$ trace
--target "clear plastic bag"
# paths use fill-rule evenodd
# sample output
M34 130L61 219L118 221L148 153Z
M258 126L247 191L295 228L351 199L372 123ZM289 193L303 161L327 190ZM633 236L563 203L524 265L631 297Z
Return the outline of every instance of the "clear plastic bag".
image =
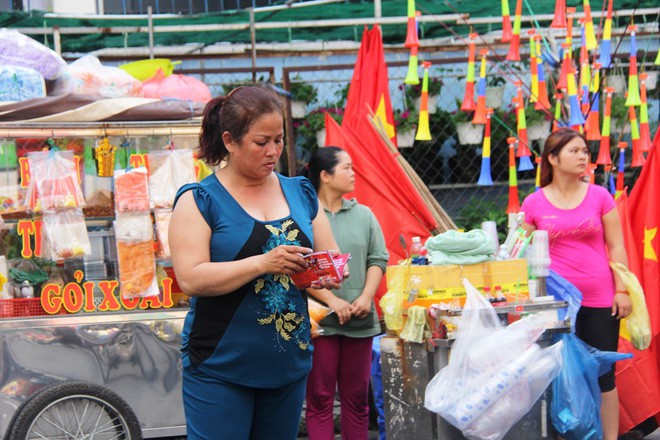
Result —
M123 298L129 298L155 296L159 294L156 272L156 264L152 241L132 242L126 242L117 240L117 247L119 274L120 291Z
M308 312L310 317L310 321L311 333L312 338L323 335L324 331L322 327L318 324L327 316L333 312L330 308L308 297Z
M87 255L91 255L91 247L84 216L81 208L50 211L44 211L43 216L43 225L45 230L45 234L50 250L50 257L54 260L60 260L70 258L79 258Z
M183 149L181 150L168 150L149 152L149 185L151 204L156 208L169 208L173 207L174 198L178 189L185 184L196 182L193 153L192 150Z
M117 241L132 242L153 241L153 226L149 212L143 213L125 214L117 216L114 222L115 236Z
M631 357L630 354L600 351L589 346L573 334L564 334L559 337L564 343L562 354L564 365L559 375L552 385L552 398L550 412L553 425L558 433L566 440L597 440L602 438L602 432L600 412L601 396L598 380L598 376L609 370L613 362Z
M53 150L42 152L32 152L28 153L31 181L32 186L28 190L30 197L26 196L33 205L29 207L36 212L39 208L43 211L81 207L85 206L84 196L78 178L78 172L74 157L74 152L70 150L60 151ZM34 203L35 195L38 203Z
M534 342L541 333L538 318L532 315L524 317L510 328L503 328L492 305L465 279L467 298L458 328L456 341L452 347L449 363L427 384L424 407L439 414L469 438L477 439L500 440L506 433L533 405L561 368L561 343L542 349ZM493 346L500 350L496 358L490 358ZM486 339L492 348L482 348ZM475 354L476 348L482 352Z
M117 213L138 212L148 212L150 208L149 197L149 187L147 169L144 167L139 167L126 170L115 170L115 209Z
M650 345L652 337L650 319L648 309L646 305L643 289L636 276L623 265L619 263L612 263L611 261L610 266L617 273L624 284L630 296L633 307L632 313L621 321L626 325L621 327L627 330L629 339L636 350L646 350ZM623 336L626 336L624 331Z
M108 98L133 97L143 97L142 83L121 69L113 66L103 66L98 58L92 55L86 55L69 64L63 71L61 75L56 81L51 94L60 95L72 93L79 94L96 94Z
M170 259L171 255L169 246L168 233L169 225L172 214L172 208L156 208L154 211L154 216L156 229L157 245L157 257L160 259Z

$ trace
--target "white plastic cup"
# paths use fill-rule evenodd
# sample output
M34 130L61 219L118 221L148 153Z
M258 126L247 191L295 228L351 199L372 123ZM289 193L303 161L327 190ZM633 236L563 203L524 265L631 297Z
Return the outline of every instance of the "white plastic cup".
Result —
M485 231L492 239L493 240L495 245L495 249L499 249L499 240L497 230L497 225L495 221L486 221L481 223L481 229Z
M529 256L529 262L532 269L532 275L536 277L545 277L549 276L549 271L550 261L549 252L548 233L544 230L535 230L534 232L530 255Z

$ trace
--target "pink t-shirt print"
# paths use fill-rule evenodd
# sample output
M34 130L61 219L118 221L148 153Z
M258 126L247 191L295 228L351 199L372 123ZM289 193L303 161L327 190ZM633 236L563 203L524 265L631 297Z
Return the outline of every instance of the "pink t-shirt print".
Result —
M615 289L613 276L610 267L601 217L616 207L611 195L601 186L589 185L585 198L575 209L560 209L551 204L541 189L526 198L521 209L525 214L525 221L536 228L548 231L551 263L550 268L575 285L583 294L582 305L589 307L611 307Z

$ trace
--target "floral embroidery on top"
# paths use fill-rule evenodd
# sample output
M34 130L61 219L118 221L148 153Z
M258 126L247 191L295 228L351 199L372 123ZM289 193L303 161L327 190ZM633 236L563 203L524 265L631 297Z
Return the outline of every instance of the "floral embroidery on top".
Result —
M258 294L264 304L268 316L258 319L259 325L275 325L277 337L287 341L293 340L301 350L309 350L309 334L304 313L300 313L294 299L289 293L292 284L288 275L282 274L267 274L255 281L255 293ZM263 253L268 252L278 246L283 245L301 245L297 238L299 229L286 230L293 224L293 220L285 220L279 228L272 225L263 225L270 233L270 237L262 248Z

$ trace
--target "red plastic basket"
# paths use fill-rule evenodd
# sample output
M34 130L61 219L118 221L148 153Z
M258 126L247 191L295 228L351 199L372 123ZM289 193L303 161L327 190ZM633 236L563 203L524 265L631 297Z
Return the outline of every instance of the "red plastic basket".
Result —
M24 298L0 299L0 317L16 317L39 316L45 316L49 315L41 306L40 298Z

